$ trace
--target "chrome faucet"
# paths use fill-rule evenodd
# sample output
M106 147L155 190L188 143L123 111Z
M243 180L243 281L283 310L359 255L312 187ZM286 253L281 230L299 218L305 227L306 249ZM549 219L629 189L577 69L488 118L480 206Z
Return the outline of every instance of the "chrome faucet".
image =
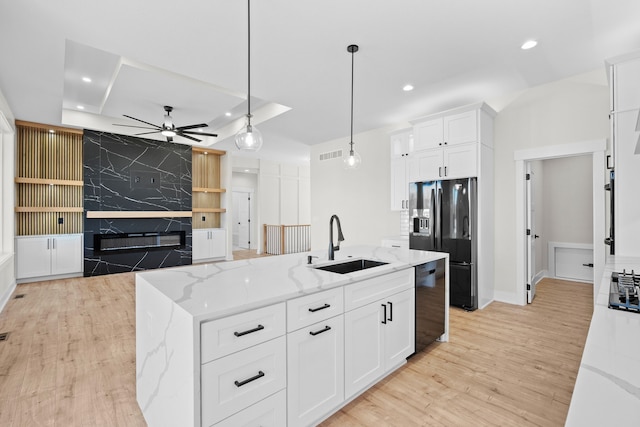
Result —
M341 241L344 241L344 237L341 229L341 225L338 216L334 214L330 219L330 234L329 232L330 240L328 254L328 260L334 260L334 252L340 249L339 245ZM333 244L333 224L334 218L337 222L338 236L338 243L335 247Z

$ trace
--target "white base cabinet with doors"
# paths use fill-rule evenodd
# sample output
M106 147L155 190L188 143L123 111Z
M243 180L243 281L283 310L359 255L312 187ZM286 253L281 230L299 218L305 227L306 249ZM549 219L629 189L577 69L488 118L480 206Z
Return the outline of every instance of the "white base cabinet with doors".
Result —
M221 228L213 228L209 229L192 229L192 261L193 263L224 258L226 255L226 230Z
M16 278L22 282L33 279L43 280L55 277L66 277L82 275L83 269L83 234L61 234L56 235L21 236L16 237Z
M390 264L400 263L375 275L319 290L341 278L300 264L297 254L275 257L294 280L265 274L274 261L271 257L257 260L251 265L239 264L226 270L210 269L207 265L182 267L160 272L143 272L136 275L136 375L137 399L148 425L215 426L313 426L323 421L368 388L404 364L415 348L415 311L414 264L441 258L442 254L408 251L393 254ZM247 287L237 284L259 282L264 293L256 298L255 291L246 296ZM232 308L239 297L243 307L249 297L251 309ZM376 248L376 253L387 253L385 248ZM187 301L184 294L195 295ZM307 280L313 285L300 285Z

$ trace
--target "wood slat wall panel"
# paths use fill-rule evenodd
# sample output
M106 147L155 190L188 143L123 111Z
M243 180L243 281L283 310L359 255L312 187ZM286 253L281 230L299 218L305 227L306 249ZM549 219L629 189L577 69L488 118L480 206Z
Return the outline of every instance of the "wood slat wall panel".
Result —
M79 233L83 231L82 212L66 212L64 208L73 208L82 209L83 205L82 131L49 126L25 122L16 121L18 134L17 187L16 195L17 203L17 235ZM35 182L20 182L31 180L60 180L52 185ZM41 207L43 212L19 212L36 210ZM49 133L50 128L54 129L56 133Z

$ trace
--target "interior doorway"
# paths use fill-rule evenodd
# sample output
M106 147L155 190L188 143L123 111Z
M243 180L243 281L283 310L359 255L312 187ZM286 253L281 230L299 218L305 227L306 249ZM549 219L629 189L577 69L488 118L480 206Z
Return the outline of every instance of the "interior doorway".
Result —
M253 195L253 191L238 191L234 190L232 193L233 213L233 225L232 230L233 250L242 249L251 249L251 207Z
M603 271L605 258L605 248L603 243L605 235L604 201L605 165L606 140L602 140L592 141L516 151L513 156L516 163L516 195L515 199L516 207L516 277L518 288L518 300L524 306L534 298L531 292L531 280L535 280L531 273L533 267L528 254L540 253L535 247L535 235L530 224L530 213L531 200L527 204L527 200L532 193L527 192L527 169L535 161L587 155L591 156L592 178L592 192L593 267L594 299L598 291L600 279ZM542 213L538 209L537 217Z

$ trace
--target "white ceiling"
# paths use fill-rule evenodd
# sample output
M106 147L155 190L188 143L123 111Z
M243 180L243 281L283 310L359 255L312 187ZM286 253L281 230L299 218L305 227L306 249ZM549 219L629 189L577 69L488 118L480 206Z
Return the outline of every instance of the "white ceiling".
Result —
M265 141L262 154L286 153L287 158L300 159L308 155L308 145L349 136L351 57L345 47L357 43L361 50L355 54L354 133L391 125L434 112L497 97L526 88L604 67L604 59L640 49L640 0L253 0L251 24L252 44L251 69L252 110ZM231 136L240 126L246 112L247 70L247 2L240 0L133 1L63 0L0 0L0 89L17 119L55 125L81 127L130 134L143 130L113 127L112 123L139 124L122 116L126 114L153 123L162 123L164 104L173 106L176 126L205 122L211 125L206 131L220 134L217 139L203 138L203 145L232 150ZM537 39L539 46L526 52L519 48L526 39ZM406 82L416 86L413 92L401 91ZM81 81L86 74L94 80L89 85Z

